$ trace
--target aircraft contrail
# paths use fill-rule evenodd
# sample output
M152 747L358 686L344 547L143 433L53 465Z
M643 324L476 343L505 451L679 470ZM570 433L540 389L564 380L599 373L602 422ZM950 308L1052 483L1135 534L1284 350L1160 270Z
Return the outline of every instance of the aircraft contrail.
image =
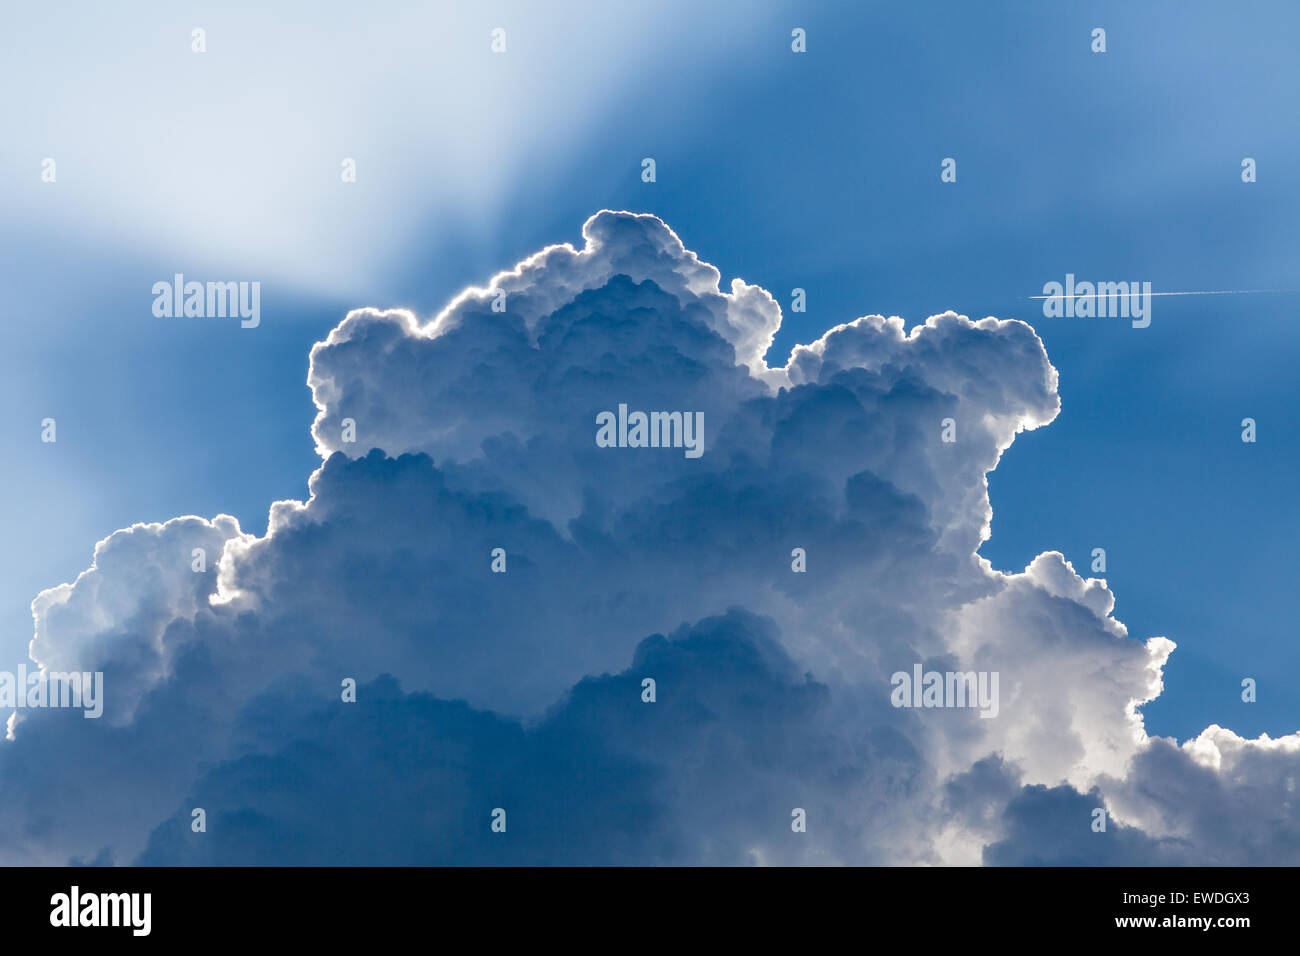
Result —
M1144 294L1151 296L1176 296L1278 293L1284 293L1290 290L1224 290L1157 292L1144 293L1138 292L1100 294L1100 293L1085 294L1075 293L1068 295L1063 294L1055 295L1041 295L1024 297L1030 299L1094 298L1138 297Z

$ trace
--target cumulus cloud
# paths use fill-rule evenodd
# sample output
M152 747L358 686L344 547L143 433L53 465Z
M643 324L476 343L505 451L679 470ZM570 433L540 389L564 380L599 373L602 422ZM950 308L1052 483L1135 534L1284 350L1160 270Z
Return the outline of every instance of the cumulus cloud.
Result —
M88 572L37 597L32 658L50 669L105 672L106 718L25 710L0 751L6 788L1 847L9 862L278 863L1002 863L1295 862L1298 849L1292 807L1300 738L1244 740L1216 727L1183 745L1146 735L1140 705L1158 696L1172 641L1129 636L1105 581L1084 578L1052 550L1016 574L996 571L976 553L991 531L987 477L1019 432L1048 425L1058 412L1057 375L1033 329L1021 322L940 314L909 330L898 317L867 316L832 329L773 368L763 358L782 317L771 296L704 263L658 218L604 210L583 225L584 247L550 246L424 321L405 311L355 310L312 350L309 383L319 412L311 429L322 459L305 502L275 502L265 537L245 535L230 516L133 526L100 543ZM704 453L597 445L597 415L618 408L702 413ZM895 706L894 676L919 672L997 674L997 711ZM206 809L208 832L190 830L192 808ZM341 700L343 679L359 682L356 703ZM506 810L506 833L490 830L493 809ZM1111 822L1104 834L1090 828L1098 806Z

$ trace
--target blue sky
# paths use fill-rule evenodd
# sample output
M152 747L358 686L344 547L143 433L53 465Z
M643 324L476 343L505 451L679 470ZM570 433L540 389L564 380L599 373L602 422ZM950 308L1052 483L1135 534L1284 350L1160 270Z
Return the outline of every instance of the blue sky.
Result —
M1137 331L1115 322L1043 319L1033 296L1052 278L1143 278L1158 290L1295 289L1299 88L1291 45L1300 12L1283 4L1080 4L1063 13L1040 3L944 10L944 30L926 29L937 7L876 4L718 12L697 24L641 10L651 42L625 63L597 63L595 108L579 123L560 101L551 110L572 136L550 136L546 115L521 137L508 118L532 72L617 30L577 4L540 50L518 29L506 57L473 59L474 77L495 76L496 90L471 97L517 167L470 209L455 208L469 168L444 175L443 144L456 135L402 116L401 89L416 71L350 70L351 86L393 94L387 124L356 95L333 103L288 69L259 102L204 75L216 59L250 60L267 38L251 10L172 12L143 34L104 18L108 34L74 31L72 52L118 66L120 83L149 82L124 53L157 44L176 110L147 117L158 139L134 138L148 111L115 91L55 80L53 109L20 117L5 151L21 229L9 230L4 268L9 307L6 522L24 546L8 558L3 599L7 659L25 657L31 596L85 567L89 543L128 523L226 511L260 532L269 500L302 496L312 463L305 353L350 307L404 305L431 314L451 295L548 243L574 240L577 224L600 207L656 212L725 273L768 288L787 307L791 288L808 289L808 313L787 313L769 360L862 313L898 314L912 324L944 309L1030 321L1061 374L1062 414L1049 428L1021 437L992 477L993 536L981 553L1012 571L1046 548L1059 548L1082 571L1104 546L1119 616L1136 635L1166 634L1180 646L1162 698L1147 708L1153 730L1183 737L1216 720L1247 733L1293 731L1288 689L1300 679L1290 608L1289 545L1300 532L1291 479L1297 464L1295 294L1156 299L1153 326ZM176 271L205 276L235 262L263 281L267 319L256 332L154 320L147 287ZM263 183L245 205L214 210L195 181L191 207L161 210L181 237L170 244L152 233L161 198L140 182L174 131L213 157L214 171ZM341 188L332 151L286 160L256 147L256 130L281 118L308 113L329 119L339 154L360 158L357 189ZM91 95L123 117L90 138L55 117ZM525 19L519 11L492 6L454 21L456 39ZM96 158L108 153L131 172L125 197L101 194ZM347 289L317 291L295 274L306 256L313 276L346 261ZM207 60L170 35L191 20L210 24ZM261 224L284 216L296 252L262 249ZM244 105L237 114L189 127L225 95ZM1257 705L1238 701L1239 678L1268 674ZM326 234L294 233L293 216L309 205ZM362 133L404 126L393 156ZM790 54L787 24L808 29L809 54ZM56 447L34 441L44 416L60 422ZM39 161L49 153L60 163L55 186L39 182ZM1240 443L1240 418L1259 421L1259 443ZM958 182L939 183L939 161L957 158ZM307 34L320 59L344 40ZM640 182L641 157L656 157L658 182ZM1241 157L1258 160L1258 182L1240 182ZM1092 27L1107 28L1107 53L1089 50ZM60 32L54 21L30 24L38 37ZM374 38L394 42L395 15ZM214 219L229 242L207 239Z
M249 533L264 534L271 501L304 497L314 467L307 353L354 307L406 307L427 319L456 294L553 242L581 243L580 225L602 207L655 214L704 260L771 293L785 310L768 362L860 315L901 315L910 327L939 312L1021 319L1034 326L1060 376L1061 414L1048 426L1020 435L991 476L992 536L979 552L1000 570L1019 572L1044 550L1060 550L1086 578L1093 548L1105 547L1116 616L1138 640L1160 634L1176 642L1161 697L1145 708L1148 732L1185 739L1216 723L1247 736L1295 733L1300 664L1293 621L1293 543L1300 535L1293 476L1300 462L1296 261L1300 261L1300 70L1294 55L1300 9L1286 3L1026 3L918 4L634 4L617 20L601 4L561 3L551 12L511 3L410 10L288 3L278 18L246 5L144 5L129 18L89 8L72 28L39 8L24 8L0 45L10 85L39 77L43 95L3 104L0 266L8 342L0 357L5 467L0 513L14 543L0 559L0 667L16 668L32 635L31 599L88 567L93 542L135 522L232 513ZM1083 279L1146 279L1156 291L1269 288L1270 294L1155 299L1149 329L1107 319L1046 319L1033 295L1070 272ZM173 275L262 281L262 325L155 319L150 286ZM489 30L507 28L508 53L489 53ZM1259 702L1240 702L1241 678L1259 679ZM341 158L357 158L358 182L339 183ZM208 53L190 52L190 28L206 28ZM808 53L790 52L791 28L807 29ZM1257 419L1259 442L1241 443L1241 418ZM38 441L44 417L58 420L58 443ZM807 289L808 312L788 311L793 288ZM957 183L940 183L942 158L957 159ZM58 160L56 184L39 181L45 156ZM1092 28L1106 28L1107 52L1090 51ZM1258 161L1258 182L1240 181L1245 156ZM640 181L645 156L656 158L657 182Z

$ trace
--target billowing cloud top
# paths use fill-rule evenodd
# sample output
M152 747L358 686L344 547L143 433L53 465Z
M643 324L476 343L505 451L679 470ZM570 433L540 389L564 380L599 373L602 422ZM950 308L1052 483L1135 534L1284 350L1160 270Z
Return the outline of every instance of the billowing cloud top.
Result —
M1059 409L1056 374L1036 333L1024 323L941 314L908 331L901 319L867 316L832 329L773 369L763 359L782 318L773 297L702 262L656 217L603 210L583 226L584 247L552 246L458 297L427 323L406 311L356 310L312 350L309 383L319 411L311 430L323 459L306 502L275 502L265 538L243 534L229 516L133 526L99 543L90 570L36 598L32 658L48 670L105 672L104 717L92 721L62 710L20 710L2 747L5 858L11 862L277 863L1296 862L1298 830L1291 804L1300 738L1244 740L1216 726L1184 745L1146 735L1138 707L1158 695L1172 641L1130 639L1104 580L1081 578L1058 552L1041 553L1022 573L998 573L976 554L991 521L986 478L1019 431L1049 424ZM597 441L599 416L667 410L699 423L700 453ZM969 673L997 688L983 706L918 707L894 675ZM1216 807L1264 806L1224 831ZM345 679L359 683L355 703L341 699ZM492 831L494 809L506 811L506 832ZM206 831L190 826L197 807L206 810Z

